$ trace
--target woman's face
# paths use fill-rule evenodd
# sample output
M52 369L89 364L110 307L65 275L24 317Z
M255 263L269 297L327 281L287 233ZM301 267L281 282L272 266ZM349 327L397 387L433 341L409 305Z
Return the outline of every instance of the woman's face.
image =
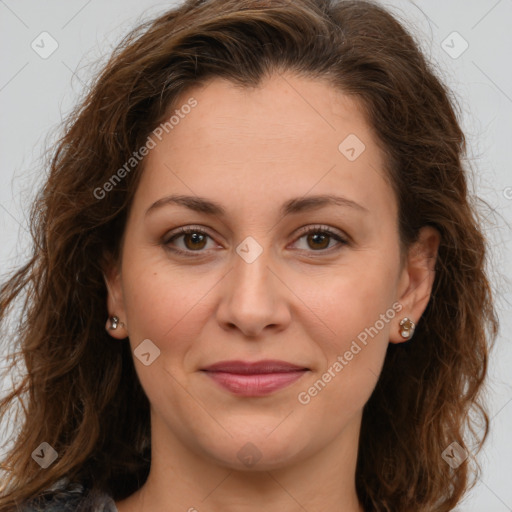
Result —
M396 201L385 175L383 155L357 103L325 83L287 74L273 77L254 90L236 88L232 83L219 79L185 93L176 107L180 114L166 130L159 130L149 151L123 236L121 266L108 274L110 314L117 314L129 330L110 331L120 339L128 333L136 370L151 405L153 443L166 443L229 467L245 468L251 456L261 470L292 463L335 445L344 432L359 433L361 413L376 384L389 342L400 342L399 321L406 316L417 322L428 300L433 273L427 262L436 249L431 235L427 253L419 251L401 266ZM276 359L308 370L255 377L203 371L212 364L228 361L256 362Z

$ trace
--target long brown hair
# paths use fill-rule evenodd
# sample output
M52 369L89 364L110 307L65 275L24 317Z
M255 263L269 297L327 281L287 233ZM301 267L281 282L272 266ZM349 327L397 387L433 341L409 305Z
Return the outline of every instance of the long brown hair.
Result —
M44 490L63 477L109 492L117 501L133 493L145 482L150 466L149 403L138 380L128 344L114 343L105 330L106 291L103 273L108 258L117 258L126 216L143 167L144 159L104 194L95 193L133 156L185 89L219 76L245 87L256 87L265 77L285 70L324 81L359 100L387 158L387 171L394 188L399 209L399 227L402 244L408 248L424 225L434 226L442 236L432 297L410 343L389 346L379 383L364 408L356 476L357 493L367 512L450 511L473 484L479 471L475 455L487 437L489 421L481 395L490 349L497 333L497 321L486 271L486 244L467 187L467 173L462 164L466 141L457 120L455 103L406 30L389 12L371 2L323 0L190 0L153 21L141 25L123 40L77 110L70 116L49 164L49 175L31 210L32 253L29 260L0 287L0 325L5 328L16 303L22 308L15 333L3 337L18 344L9 371L23 361L27 371L0 404L0 420L17 403L23 404L24 420L2 466L6 476L0 490L0 512L4 512ZM442 453L453 441L466 448L470 457L455 470L443 460ZM58 459L43 471L30 455L44 441L57 451Z

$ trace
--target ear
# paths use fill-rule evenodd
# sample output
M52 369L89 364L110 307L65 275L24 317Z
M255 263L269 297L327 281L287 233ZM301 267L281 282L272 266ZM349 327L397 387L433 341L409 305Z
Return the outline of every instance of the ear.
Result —
M395 317L389 342L397 343L409 340L400 335L400 322L405 316L417 324L427 306L430 298L435 276L435 267L438 249L441 237L438 231L434 227L426 226L420 229L417 241L409 248L405 263L400 277L398 289L398 301L402 306L400 314Z
M119 339L125 339L128 335L128 327L126 321L126 315L123 295L120 265L108 256L103 266L103 275L107 290L107 303L108 317L106 323L106 329L110 336ZM113 315L119 318L119 322L116 329L112 329L110 319Z

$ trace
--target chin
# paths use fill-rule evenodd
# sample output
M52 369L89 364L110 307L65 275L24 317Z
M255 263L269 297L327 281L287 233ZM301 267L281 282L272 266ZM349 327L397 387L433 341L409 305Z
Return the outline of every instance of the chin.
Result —
M240 471L266 471L280 469L295 463L305 456L308 448L305 444L305 440L293 440L293 435L276 436L274 431L272 434L273 438L264 433L259 432L254 434L235 436L225 445L221 447L217 445L208 451L218 464L229 469Z

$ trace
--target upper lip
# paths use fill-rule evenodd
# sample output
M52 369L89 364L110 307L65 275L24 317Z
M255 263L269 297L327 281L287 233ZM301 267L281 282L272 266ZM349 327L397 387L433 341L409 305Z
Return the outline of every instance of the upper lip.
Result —
M221 361L201 369L204 371L213 371L237 374L256 374L279 373L303 370L309 370L303 366L299 366L288 362L277 360L264 360L253 362L247 362L239 360L233 360L231 361Z

